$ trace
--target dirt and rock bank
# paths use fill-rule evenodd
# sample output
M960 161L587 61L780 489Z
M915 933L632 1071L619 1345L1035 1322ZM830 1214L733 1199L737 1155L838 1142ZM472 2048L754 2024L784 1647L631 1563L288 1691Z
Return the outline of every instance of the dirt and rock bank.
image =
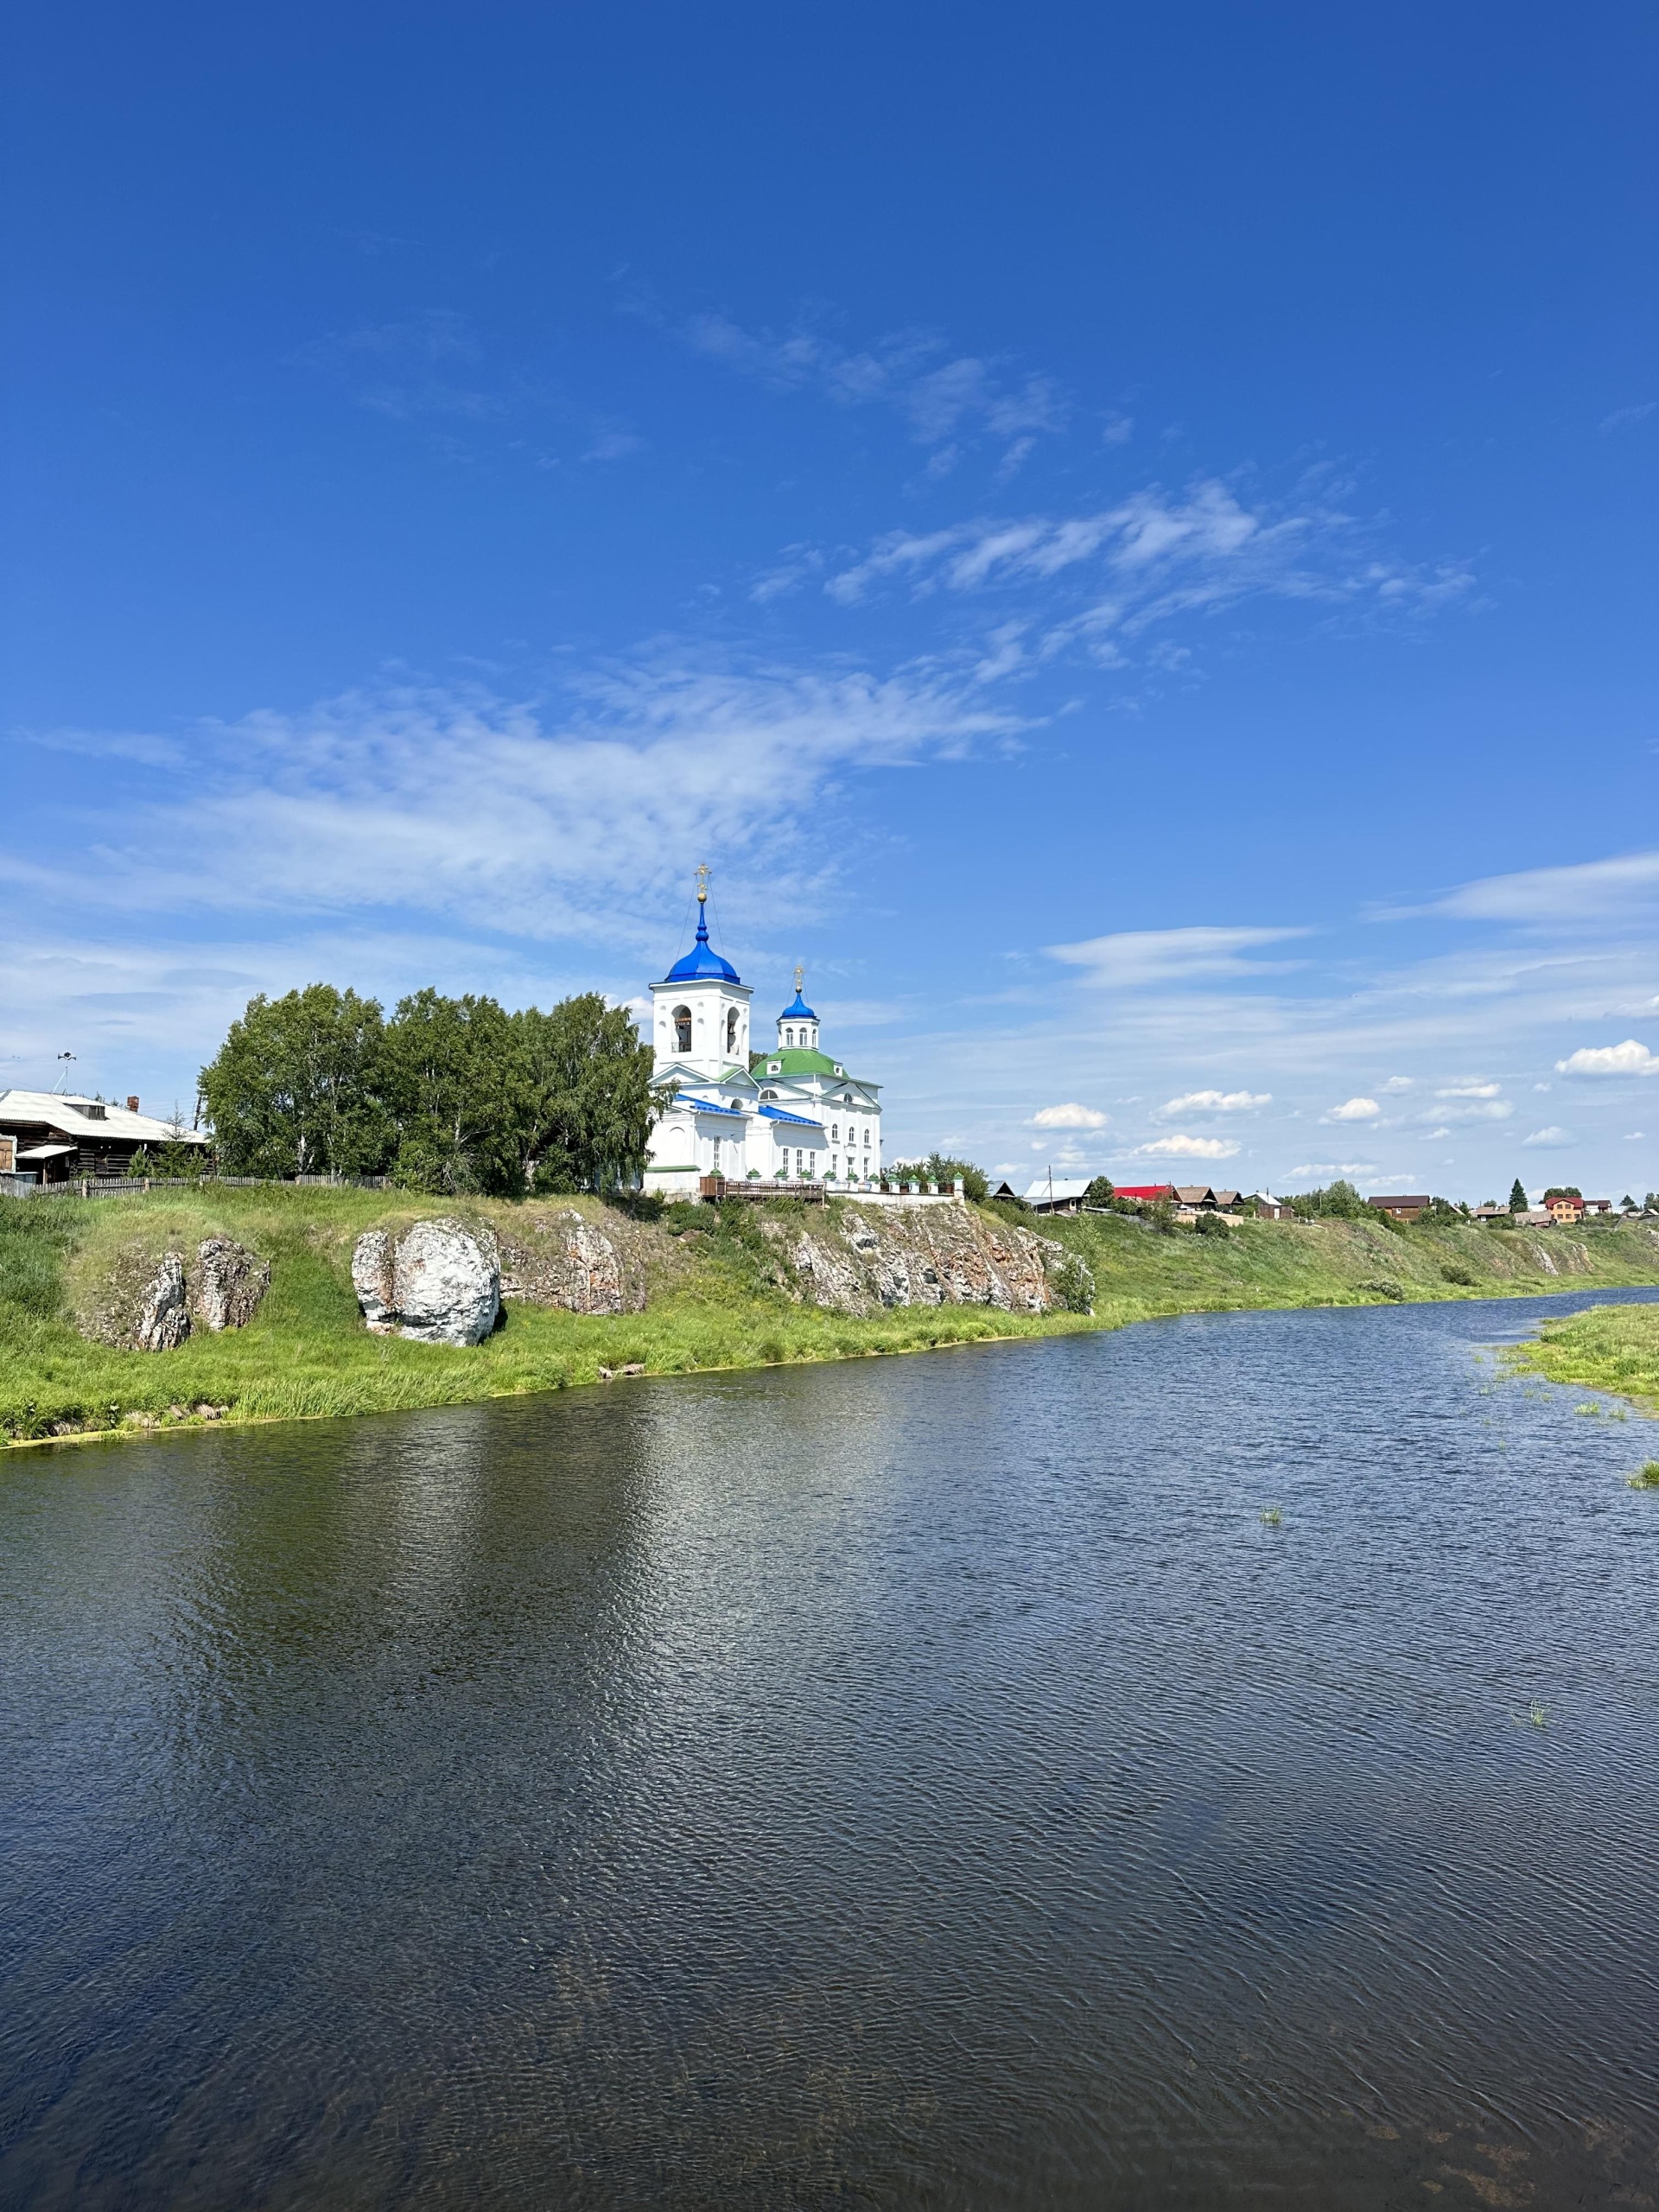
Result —
M1094 1287L1090 1270L1054 1240L956 1204L874 1208L848 1202L807 1227L768 1219L762 1229L786 1259L795 1295L820 1307L855 1314L911 1306L978 1305L1033 1315L1069 1306L1085 1311Z

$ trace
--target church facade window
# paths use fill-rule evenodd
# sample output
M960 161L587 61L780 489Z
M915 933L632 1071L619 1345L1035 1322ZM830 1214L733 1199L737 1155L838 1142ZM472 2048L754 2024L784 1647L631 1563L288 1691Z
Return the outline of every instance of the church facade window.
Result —
M681 1005L674 1008L672 1015L676 1033L676 1050L682 1054L689 1054L692 1047L692 1019L690 1006Z

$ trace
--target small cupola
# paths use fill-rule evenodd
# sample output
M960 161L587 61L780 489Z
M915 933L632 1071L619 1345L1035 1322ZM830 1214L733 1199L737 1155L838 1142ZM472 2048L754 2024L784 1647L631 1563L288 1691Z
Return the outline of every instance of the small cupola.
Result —
M805 1002L803 996L804 969L798 965L794 976L796 989L794 1000L778 1018L779 1046L780 1049L818 1049L818 1016Z

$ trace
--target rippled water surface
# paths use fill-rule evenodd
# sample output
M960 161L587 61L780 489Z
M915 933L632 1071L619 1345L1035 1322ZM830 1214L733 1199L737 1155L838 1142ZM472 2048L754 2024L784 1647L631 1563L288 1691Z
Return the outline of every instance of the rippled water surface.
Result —
M1580 1414L1586 1395L1497 1377L1486 1346L1567 1301L1205 1318L925 1357L645 1384L458 1411L13 1456L0 1464L0 2203L85 2207L1592 2205L1659 2202L1659 1499L1624 1482L1656 1445L1649 1424Z

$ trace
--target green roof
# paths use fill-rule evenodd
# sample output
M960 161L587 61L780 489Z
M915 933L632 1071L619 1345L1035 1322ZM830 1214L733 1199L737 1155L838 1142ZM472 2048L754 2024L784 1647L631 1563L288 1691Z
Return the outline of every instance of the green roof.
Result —
M838 1065L822 1052L811 1049L782 1048L767 1052L751 1054L751 1072L757 1076L775 1069L782 1075L791 1077L816 1074L836 1077Z

